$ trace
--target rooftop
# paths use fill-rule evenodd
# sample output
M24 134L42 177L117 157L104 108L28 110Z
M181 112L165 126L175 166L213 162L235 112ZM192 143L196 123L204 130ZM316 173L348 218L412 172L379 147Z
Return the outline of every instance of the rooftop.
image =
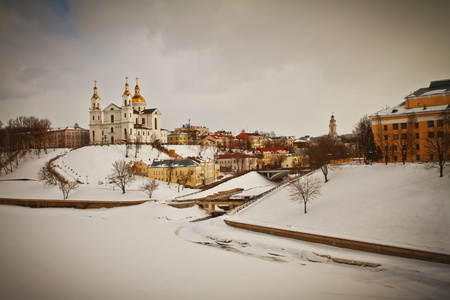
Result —
M406 97L404 98L411 98L423 96L429 96L439 94L443 94L450 93L450 79L444 79L446 80L441 80L431 81L429 87L421 88L412 93Z

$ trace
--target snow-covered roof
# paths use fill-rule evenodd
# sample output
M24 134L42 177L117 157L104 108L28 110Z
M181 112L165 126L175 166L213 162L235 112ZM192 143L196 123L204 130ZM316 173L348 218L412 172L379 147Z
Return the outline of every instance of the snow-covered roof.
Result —
M381 110L375 113L370 116L371 118L384 117L404 115L414 114L418 115L422 114L437 113L443 111L447 109L450 109L450 105L427 106L423 107L413 108L407 109L406 106L405 102L403 102L393 107L382 110Z
M411 98L430 96L441 94L449 94L450 92L450 79L444 79L446 80L441 80L431 81L429 87L423 88L421 88L412 93L405 97L408 99Z
M86 131L88 131L88 129L86 129L79 127L68 126L64 127L61 127L51 128L47 131L52 132L68 130Z
M181 160L156 160L148 167L155 168L162 168L175 167L173 168L182 167L193 167L198 166L200 165L199 161L189 158Z

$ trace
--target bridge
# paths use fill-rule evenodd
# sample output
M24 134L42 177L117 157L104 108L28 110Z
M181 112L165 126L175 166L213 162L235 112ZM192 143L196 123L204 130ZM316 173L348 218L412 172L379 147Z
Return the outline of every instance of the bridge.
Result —
M281 181L282 179L290 174L295 174L294 170L288 169L270 169L268 170L257 170L257 172L261 175L265 176L268 180L273 181ZM310 171L305 169L306 170L302 170L295 172L298 174L305 174Z

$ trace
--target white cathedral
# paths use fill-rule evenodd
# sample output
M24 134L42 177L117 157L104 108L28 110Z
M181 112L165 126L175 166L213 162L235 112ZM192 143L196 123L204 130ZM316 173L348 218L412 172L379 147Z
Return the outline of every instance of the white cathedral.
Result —
M167 143L167 131L161 129L161 112L156 108L146 109L146 104L145 100L140 94L140 89L138 83L138 78L136 78L135 94L132 97L129 90L128 77L126 77L125 90L122 96L123 107L120 107L112 103L102 110L100 104L101 99L98 94L95 80L94 93L91 99L91 105L89 110L90 118L89 130L90 138L90 144L109 144L131 142L152 143L155 139L159 139L161 143Z

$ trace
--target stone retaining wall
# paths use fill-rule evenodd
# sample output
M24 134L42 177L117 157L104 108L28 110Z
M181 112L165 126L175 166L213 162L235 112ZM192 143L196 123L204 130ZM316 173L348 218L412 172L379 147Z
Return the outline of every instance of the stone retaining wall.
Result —
M285 237L311 242L329 245L338 247L389 255L422 260L441 263L450 264L450 255L446 254L432 252L379 244L359 241L341 238L332 237L295 231L281 229L232 221L225 219L225 223L231 226L242 229Z
M136 205L144 203L149 200L129 201L103 201L81 200L54 200L32 199L24 199L4 198L0 198L0 204L5 205L9 205L24 206L34 208L74 208L81 209L104 208L108 208L126 206Z

